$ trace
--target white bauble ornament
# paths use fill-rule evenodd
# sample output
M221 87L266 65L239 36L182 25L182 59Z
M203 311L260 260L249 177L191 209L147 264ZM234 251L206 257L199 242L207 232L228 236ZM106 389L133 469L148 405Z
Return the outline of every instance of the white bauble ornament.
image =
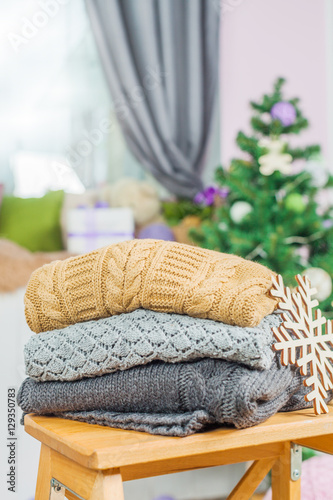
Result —
M248 202L242 201L237 201L231 206L230 211L230 216L234 223L240 223L248 214L252 212L253 208L252 207Z
M272 175L275 171L279 171L283 174L287 175L292 173L292 161L293 159L291 155L286 153L282 153L282 149L285 147L285 143L277 139L273 139L265 138L258 142L260 146L268 149L268 153L261 156L258 160L260 167L260 173L267 176Z
M306 275L309 279L312 287L317 289L317 293L313 297L319 301L325 300L331 295L332 291L332 280L330 275L326 271L321 268L309 268L302 273L302 275Z
M307 172L312 176L311 183L313 187L321 188L326 185L329 178L329 173L327 167L319 161L311 160L306 163L304 169Z

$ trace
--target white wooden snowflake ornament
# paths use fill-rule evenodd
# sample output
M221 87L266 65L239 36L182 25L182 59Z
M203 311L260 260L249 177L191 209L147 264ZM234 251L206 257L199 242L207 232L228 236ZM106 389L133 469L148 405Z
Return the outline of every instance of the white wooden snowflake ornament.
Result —
M328 391L333 389L333 344L332 321L325 319L319 309L315 309L319 304L317 300L311 297L317 292L311 285L309 280L306 276L296 275L296 280L299 286L295 288L293 292L289 288L284 286L282 276L273 279L272 295L280 300L277 306L285 312L281 312L283 323L278 327L273 327L273 335L277 341L272 347L277 351L281 351L281 361L282 365L295 364L301 368L301 375L306 376L310 368L310 376L304 381L304 385L311 388L310 392L305 396L306 401L313 401L314 410L317 415L329 412L325 399Z

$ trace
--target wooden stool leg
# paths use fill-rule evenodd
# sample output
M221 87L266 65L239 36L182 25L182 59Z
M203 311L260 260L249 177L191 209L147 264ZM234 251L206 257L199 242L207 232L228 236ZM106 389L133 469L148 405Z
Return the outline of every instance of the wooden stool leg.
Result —
M276 461L272 469L272 500L301 500L301 483L300 479L296 481L292 481L291 476L291 455L290 451L291 447L290 442L284 444L284 452Z
M114 470L110 472L108 471L103 471L99 472L96 478L89 500L124 500L124 496L122 480L121 474L119 470Z
M248 500L252 495L256 489L269 472L276 461L276 457L271 458L261 459L254 462L232 491L226 500Z
M45 445L41 443L41 448L40 455L38 473L35 500L49 500L50 494L50 484L52 476L51 473L51 450Z

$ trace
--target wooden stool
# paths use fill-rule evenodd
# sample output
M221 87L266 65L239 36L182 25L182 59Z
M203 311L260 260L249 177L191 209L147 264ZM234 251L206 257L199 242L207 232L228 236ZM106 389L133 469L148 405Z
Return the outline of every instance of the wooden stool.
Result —
M315 416L311 410L277 414L264 423L248 429L240 430L222 428L183 438L156 436L145 433L121 430L51 417L29 415L25 416L25 431L42 442L35 500L64 499L64 494L70 500L81 498L85 500L123 500L123 481L227 464L255 460L252 465L229 496L229 500L248 500L271 468L272 471L273 500L300 500L301 446L305 446L328 453L333 453L333 406L327 415Z

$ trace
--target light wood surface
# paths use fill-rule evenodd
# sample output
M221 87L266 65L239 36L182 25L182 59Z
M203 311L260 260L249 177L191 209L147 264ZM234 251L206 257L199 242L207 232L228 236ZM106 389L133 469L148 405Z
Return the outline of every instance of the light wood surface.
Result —
M317 416L310 410L277 414L262 424L248 429L240 430L221 428L183 438L156 436L144 433L114 429L62 419L29 415L25 416L25 430L42 443L36 494L36 500L49 500L50 482L52 477L82 497L88 500L124 500L122 481L146 477L251 460L256 460L229 496L229 500L245 500L249 498L272 467L272 484L273 500L300 500L300 480L292 481L290 475L290 447L292 442L333 454L333 406L327 414ZM71 493L65 495L71 500L75 498Z
M122 478L119 471L114 472L99 472L96 479L92 492L88 500L124 500L124 496L122 482Z
M41 444L41 448L38 472L36 489L35 500L49 500L50 482L52 478L51 465L51 454L52 450L45 445Z
M272 469L272 500L297 500L301 499L301 480L293 481L291 479L291 466L290 443L285 443L284 448L284 452L278 459L275 463Z
M276 461L276 458L265 458L267 459L258 460L254 462L241 479L228 497L228 500L248 500L249 498L255 491L259 485L266 476L273 466Z
M99 471L86 468L62 455L58 452L51 450L51 466L52 476L60 482L68 487L82 497L88 499L92 492L96 482Z
M25 415L25 430L31 435L48 446L86 467L96 469L104 469L144 465L161 461L183 459L187 457L204 455L223 452L238 453L242 449L261 447L266 445L268 449L275 444L290 440L295 441L309 437L333 434L333 407L330 405L328 414L316 416L311 409L287 413L278 413L262 424L247 429L239 430L227 428L222 428L182 438L157 436L139 432L121 430L51 417ZM276 455L277 450L273 450L272 456ZM261 456L252 458L265 458Z
M119 469L110 469L106 471L102 471L86 468L42 444L40 462L35 500L49 500L50 489L50 482L53 477L60 483L66 486L77 494L88 500L124 500L123 492L122 477ZM66 491L66 497L71 500L77 498L70 493ZM50 500L58 500L59 496L51 495Z
M297 444L298 444L305 447L311 448L318 451L330 454L333 454L333 435L323 435L325 436L311 437L297 440Z

